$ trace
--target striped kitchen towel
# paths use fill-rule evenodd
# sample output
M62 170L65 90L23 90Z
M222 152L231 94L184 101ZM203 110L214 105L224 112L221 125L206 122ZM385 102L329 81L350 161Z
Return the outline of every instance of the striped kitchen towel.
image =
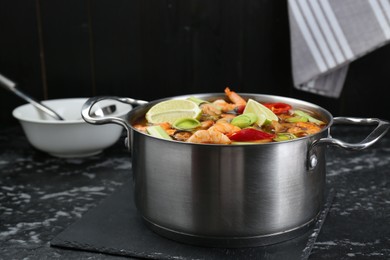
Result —
M288 6L290 27L292 70L294 86L298 89L329 97L338 98L341 93L350 63L360 57L388 43L390 39L390 0L288 0Z

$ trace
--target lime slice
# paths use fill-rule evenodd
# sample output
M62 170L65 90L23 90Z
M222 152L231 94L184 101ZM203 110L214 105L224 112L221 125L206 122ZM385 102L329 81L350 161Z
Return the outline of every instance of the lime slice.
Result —
M146 120L150 123L155 124L167 122L173 124L177 120L183 118L197 118L201 115L201 110L197 104L192 101L188 100L166 100L168 101L163 101L151 107L149 111L145 114Z
M260 126L264 124L267 121L271 121L275 120L278 121L278 117L269 109L260 103L252 99L248 99L246 106L243 112L243 114L249 113L253 113L258 116L256 123L256 124Z

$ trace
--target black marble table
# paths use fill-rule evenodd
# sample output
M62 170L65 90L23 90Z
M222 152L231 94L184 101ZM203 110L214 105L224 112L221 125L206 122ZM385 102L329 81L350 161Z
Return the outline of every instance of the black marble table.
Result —
M58 248L49 245L53 239L96 207L131 179L131 167L130 156L123 144L123 137L117 143L100 154L91 157L78 159L62 159L53 157L36 150L29 145L20 126L0 126L0 259L127 259L122 256ZM388 133L377 143L363 151L348 151L333 147L327 148L327 185L336 191L329 211L311 251L309 259L390 259L390 134ZM362 140L371 128L337 126L332 129L332 135L346 141L355 142Z

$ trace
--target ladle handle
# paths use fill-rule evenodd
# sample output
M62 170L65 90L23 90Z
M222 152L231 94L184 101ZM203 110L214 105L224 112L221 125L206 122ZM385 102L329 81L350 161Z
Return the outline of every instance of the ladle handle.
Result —
M15 83L7 78L0 74L0 85L1 85L6 89L12 92L29 103L30 103L37 108L42 111L54 118L58 120L63 120L65 119L48 107L31 97L21 91L16 87L16 83Z

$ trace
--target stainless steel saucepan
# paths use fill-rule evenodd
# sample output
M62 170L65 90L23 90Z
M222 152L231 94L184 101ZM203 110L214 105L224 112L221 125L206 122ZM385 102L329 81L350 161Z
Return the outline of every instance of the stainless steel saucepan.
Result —
M131 155L135 192L135 204L148 226L160 235L182 242L198 245L218 247L242 247L272 244L292 238L302 233L315 222L324 204L326 168L325 150L329 144L346 149L355 150L365 149L380 139L389 129L389 122L374 118L333 117L327 110L312 103L286 97L255 94L240 94L245 98L251 98L261 102L282 102L290 104L294 108L314 111L328 122L327 126L319 133L290 141L251 145L220 145L187 143L155 138L137 130L131 125L138 119L144 116L150 107L159 102L169 99L184 99L190 96L180 96L157 100L152 102L139 101L129 98L107 97L97 97L89 99L83 106L82 115L86 122L97 125L110 123L122 125L127 131L127 142ZM114 99L124 103L138 106L129 112L126 120L112 117L94 118L89 115L92 105L105 99ZM332 126L337 124L376 125L375 129L360 143L349 143L331 137L330 132ZM223 98L224 94L198 94L193 96L208 100Z

